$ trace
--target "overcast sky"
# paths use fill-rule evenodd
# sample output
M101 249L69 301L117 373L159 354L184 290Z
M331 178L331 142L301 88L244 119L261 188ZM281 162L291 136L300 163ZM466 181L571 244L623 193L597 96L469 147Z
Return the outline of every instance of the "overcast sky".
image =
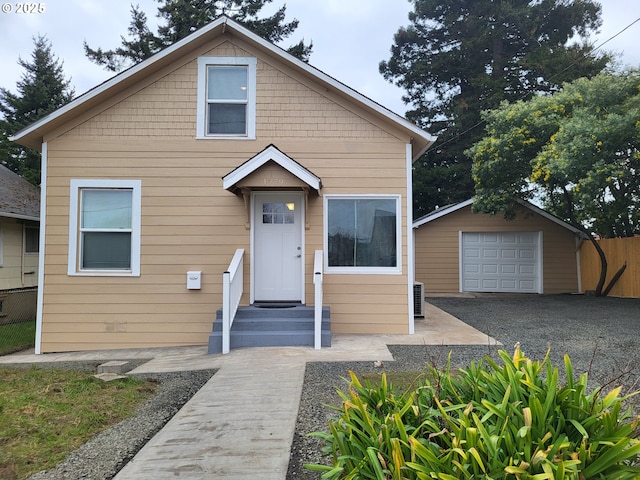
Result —
M312 65L397 113L404 114L406 109L401 100L403 91L385 81L378 72L378 63L389 58L394 33L403 25L408 25L407 15L413 5L407 0L285 0L274 0L267 13L286 3L288 21L296 17L300 22L298 29L282 46L286 47L304 38L305 42L313 41ZM39 34L46 35L51 42L55 55L64 62L64 71L79 95L113 75L88 61L83 52L83 40L94 48L110 49L120 45L120 36L126 34L130 19L130 3L138 3L147 14L151 26L155 27L158 2L152 0L47 0L36 4L43 13L18 13L20 2L0 0L0 86L13 91L23 71L17 64L18 57L29 60L33 49L33 37ZM593 40L598 45L630 26L603 47L622 54L623 64L640 67L640 0L603 0L603 25L600 34Z

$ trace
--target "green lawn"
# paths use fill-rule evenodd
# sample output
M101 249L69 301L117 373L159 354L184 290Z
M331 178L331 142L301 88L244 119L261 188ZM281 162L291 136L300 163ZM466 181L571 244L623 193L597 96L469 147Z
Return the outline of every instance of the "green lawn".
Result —
M35 346L35 334L36 326L35 321L31 321L0 325L0 356L20 351Z
M67 454L81 446L99 432L120 421L133 415L137 408L154 393L156 386L154 382L144 381L128 377L110 382L104 382L93 377L92 373L64 370L29 368L0 368L0 480L22 480L39 471L53 467L65 458Z

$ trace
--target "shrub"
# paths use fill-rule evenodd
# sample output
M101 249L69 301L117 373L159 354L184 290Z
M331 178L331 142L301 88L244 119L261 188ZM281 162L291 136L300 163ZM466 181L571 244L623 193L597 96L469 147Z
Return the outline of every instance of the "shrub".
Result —
M362 384L352 371L348 392L338 392L343 400L338 419L329 423L329 432L312 433L325 441L324 452L331 457L331 465L306 465L310 469L323 472L323 479L537 479L640 479L640 467L634 464L640 453L639 418L623 407L624 397L620 396L621 389L617 388L604 395L600 388L588 392L586 372L575 378L569 356L563 357L567 383L560 386L558 369L553 366L548 353L541 362L527 359L517 345L513 357L503 351L498 352L501 366L489 357L452 373L449 360L443 372L430 367L434 380L426 382L413 391L401 392L390 386L384 374L378 385Z

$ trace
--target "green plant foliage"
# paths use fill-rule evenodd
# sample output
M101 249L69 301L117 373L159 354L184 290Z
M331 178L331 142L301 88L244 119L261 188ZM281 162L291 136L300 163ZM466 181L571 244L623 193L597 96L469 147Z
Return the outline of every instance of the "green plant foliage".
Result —
M222 15L227 15L256 34L275 44L290 36L298 28L299 22L296 18L290 22L285 22L286 4L269 16L260 18L260 11L274 0L156 0L159 4L157 15L164 23L159 24L157 35L148 28L146 13L137 5L131 5L131 21L128 30L128 39L121 35L121 46L111 50L95 49L84 42L85 53L89 60L113 72L121 71L128 66L138 63L180 40ZM312 43L306 44L302 40L288 48L289 53L306 62L312 51Z
M444 372L430 367L434 379L407 393L394 389L384 375L378 385L364 384L352 373L348 392L339 392L343 402L341 407L334 407L341 416L329 424L329 431L312 433L325 442L324 453L331 457L331 465L306 465L309 469L322 472L322 479L511 479L534 480L630 479L639 478L640 466L634 465L640 456L639 417L633 415L630 409L623 410L624 397L619 387L604 395L600 388L589 392L587 384L588 375L584 373L575 378L569 357L565 355L566 384L560 385L558 369L551 364L548 353L542 361L533 361L522 354L518 345L511 357L506 351L499 351L500 364L488 357L457 372L451 372L449 361Z
M463 152L481 139L481 111L499 108L501 102L530 98L537 93L557 91L563 83L583 77L594 77L613 59L607 52L597 51L588 37L601 26L601 3L593 0L514 0L506 1L484 0L465 1L453 0L412 0L413 9L409 14L409 25L400 27L394 37L390 58L380 63L380 71L384 78L405 90L403 98L408 107L407 117L438 137L438 142L414 164L414 214L421 216L440 206L467 200L473 196L472 162Z
M15 93L5 88L0 88L0 163L35 185L40 185L41 167L41 152L17 144L9 140L11 136L53 111L71 101L75 93L69 80L65 79L62 62L53 54L51 42L44 36L34 37L34 47L30 61L19 58L18 65L24 69L20 79L16 84Z
M473 171L475 186L474 209L493 214L500 212L513 213L514 199L533 199L539 197L548 211L579 228L597 233L602 237L625 237L640 234L640 182L638 172L640 165L640 123L637 118L640 107L640 71L633 70L616 74L601 74L589 79L584 78L565 84L561 90L552 95L536 96L530 100L503 104L499 109L483 112L486 123L486 136L467 151L474 162Z

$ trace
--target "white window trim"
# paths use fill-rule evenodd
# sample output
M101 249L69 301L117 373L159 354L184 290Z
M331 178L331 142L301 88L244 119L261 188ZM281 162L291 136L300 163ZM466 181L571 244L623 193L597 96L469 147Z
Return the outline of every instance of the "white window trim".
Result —
M323 218L324 228L323 234L324 264L325 272L329 274L394 274L392 275L402 274L402 212L401 195L391 194L324 194ZM344 199L348 200L357 199L392 199L396 201L396 255L397 259L395 267L333 267L329 266L328 243L328 202L333 199Z
M198 64L197 87L197 110L196 139L255 140L256 136L256 75L257 59L253 57L198 57ZM246 135L237 135L233 134L225 135L207 135L205 126L206 124L206 91L207 67L213 65L244 65L248 67L247 117L247 131Z
M0 224L0 267L3 267L3 252L4 236L3 231L2 224Z
M68 275L73 276L140 276L140 251L141 229L141 180L103 180L71 179L70 185L69 245ZM78 256L80 247L78 243L79 231L79 212L80 190L87 188L119 188L132 190L131 261L131 268L127 270L80 270Z

